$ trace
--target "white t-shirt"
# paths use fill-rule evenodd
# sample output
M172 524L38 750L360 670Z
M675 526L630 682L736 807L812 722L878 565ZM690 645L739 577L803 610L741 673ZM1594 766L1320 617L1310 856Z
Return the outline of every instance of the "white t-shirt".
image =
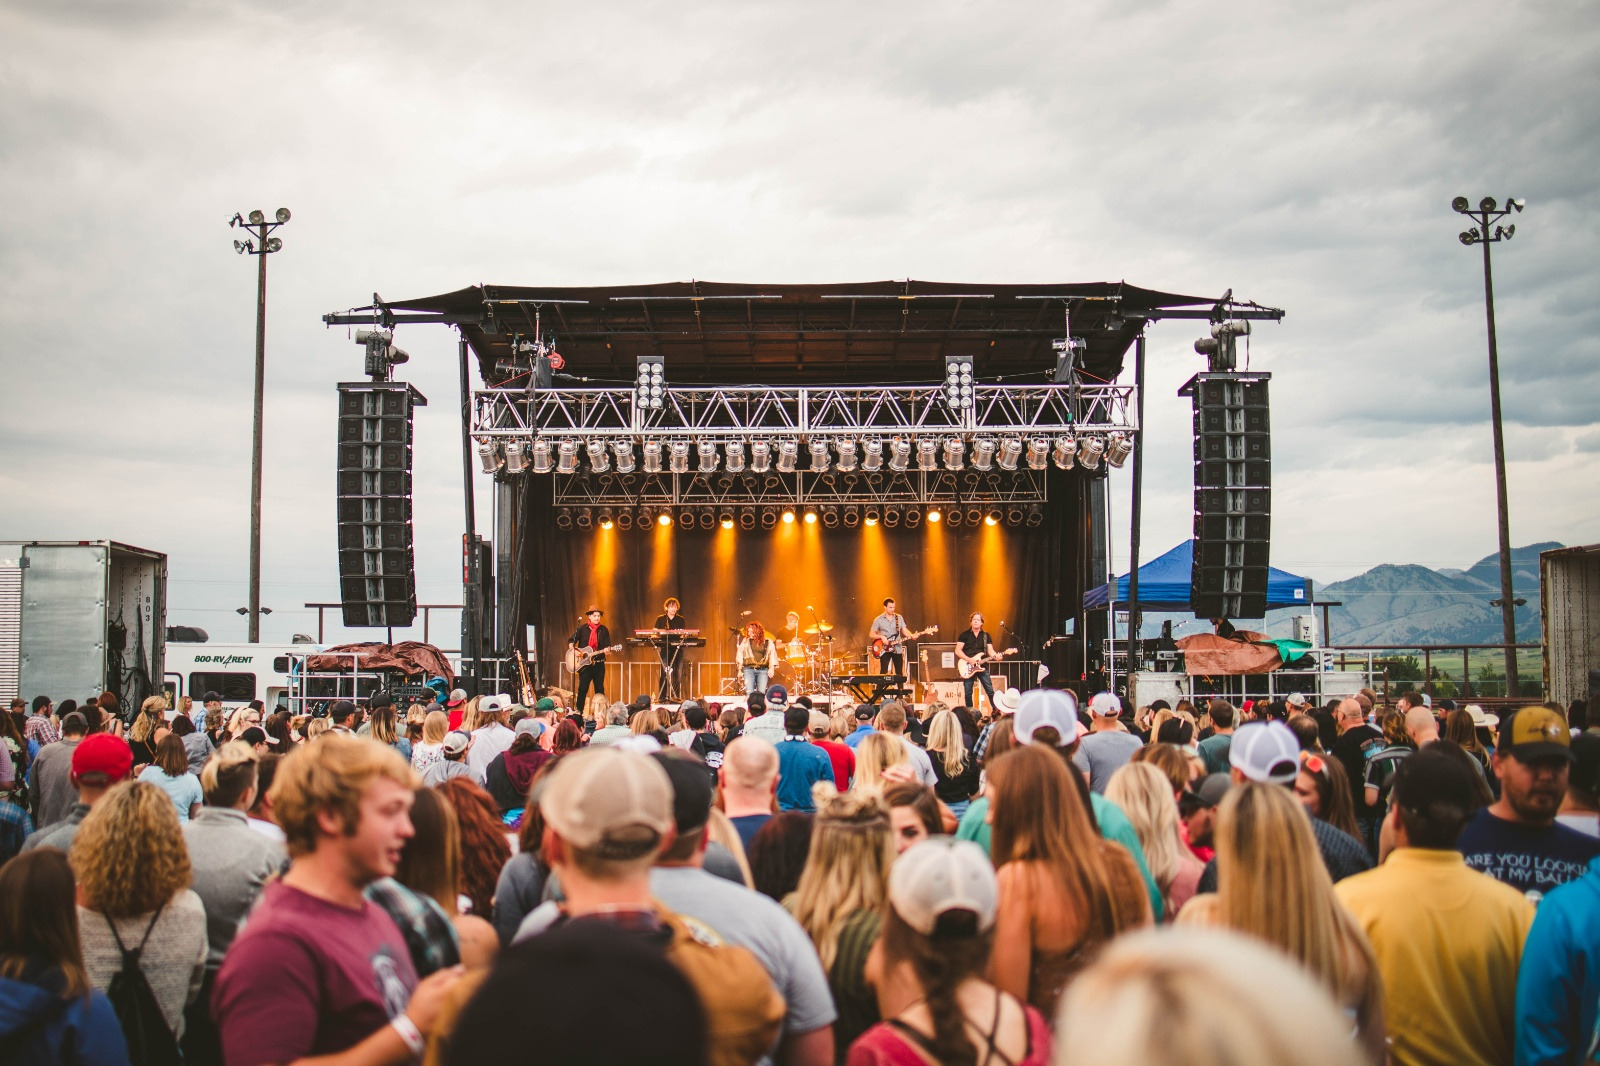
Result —
M911 764L915 770L919 783L932 787L937 783L937 776L934 770L931 759L925 750L903 735L897 737L905 747Z
M467 764L475 779L482 785L485 781L487 768L494 758L509 749L515 738L514 730L496 722L476 729L472 734L472 745L467 754Z

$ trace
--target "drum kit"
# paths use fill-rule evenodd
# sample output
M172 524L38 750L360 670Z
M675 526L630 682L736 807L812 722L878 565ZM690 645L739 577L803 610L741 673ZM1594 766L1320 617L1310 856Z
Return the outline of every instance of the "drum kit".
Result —
M845 672L843 659L833 657L832 624L818 618L813 625L804 628L797 637L780 647L780 656L784 662L780 665L779 678L789 686L792 692L815 696L829 694L832 675ZM805 637L813 638L809 644Z

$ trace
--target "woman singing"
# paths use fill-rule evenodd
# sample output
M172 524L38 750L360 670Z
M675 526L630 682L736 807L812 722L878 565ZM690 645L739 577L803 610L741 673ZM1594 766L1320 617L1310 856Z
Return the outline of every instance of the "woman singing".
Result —
M738 660L743 667L747 695L756 692L766 693L772 671L778 666L777 641L767 634L761 622L752 620L746 626L737 647Z

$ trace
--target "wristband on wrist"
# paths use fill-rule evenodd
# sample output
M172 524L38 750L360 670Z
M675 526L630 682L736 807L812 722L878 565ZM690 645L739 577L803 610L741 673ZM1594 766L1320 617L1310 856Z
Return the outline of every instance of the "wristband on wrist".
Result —
M416 1025L406 1014L402 1013L394 1018L390 1023L391 1027L395 1030L405 1043L413 1055L420 1055L424 1050L425 1042L422 1034Z

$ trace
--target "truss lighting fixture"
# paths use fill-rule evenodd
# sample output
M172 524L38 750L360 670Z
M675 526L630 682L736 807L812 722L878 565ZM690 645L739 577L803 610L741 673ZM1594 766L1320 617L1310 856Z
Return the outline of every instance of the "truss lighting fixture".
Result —
M855 438L844 437L838 439L833 443L838 457L837 462L838 471L849 472L856 470L858 461Z
M723 511L718 516L717 522L723 530L730 530L734 528L735 518L731 511Z
M830 457L828 441L821 439L812 439L807 446L810 456L810 468L813 472L820 473L828 472L830 465Z
M560 508L556 510L555 523L558 529L570 529L573 524L573 516L570 508Z
M1027 457L1027 466L1033 470L1043 470L1048 464L1051 442L1046 438L1033 438L1028 442Z
M950 437L943 442L944 464L947 470L957 471L963 468L965 445L959 438Z
M1013 527L1020 526L1023 522L1025 517L1025 513L1022 507L1014 505L1007 510L1006 517L1006 525Z
M922 515L920 508L913 506L905 510L902 517L903 525L908 529L917 527L921 523ZM888 512L886 512L886 525L893 525L887 519Z
M791 525L795 523L796 519L796 513L792 507L786 507L782 510L781 517L781 521L786 525Z
M1083 469L1091 471L1097 469L1105 449L1104 443L1098 437L1090 437L1080 441L1078 451L1078 460Z
M1056 437L1056 450L1054 454L1058 471L1069 471L1077 460L1078 450L1078 437L1067 437Z
M1133 447L1132 442L1128 435L1120 432L1111 434L1107 441L1104 457L1105 462L1110 466L1120 468L1126 463L1131 454Z
M883 512L882 517L883 525L887 528L893 528L899 525L901 520L901 513L899 509L892 507L886 507Z
M999 525L1002 520L1002 514L997 510L990 510L984 517L984 524L991 527Z
M596 440L588 443L586 448L591 468L594 473L607 473L610 468L610 453L604 441Z
M778 511L774 508L769 507L763 509L760 516L760 524L763 530L769 530L775 527L778 522Z
M938 441L928 438L922 438L917 441L918 466L921 471L932 471L937 469L937 459Z
M819 517L817 511L812 508L807 508L803 515L803 520L806 525L816 525Z
M660 474L662 470L662 445L660 441L651 440L645 442L643 446L643 471L648 474Z
M959 410L971 409L974 405L974 393L973 362L970 357L958 356L945 356L947 371L945 386L945 395L947 403L951 408Z
M862 441L863 455L861 465L863 470L870 472L878 471L882 467L883 458L882 449L883 443L881 438L875 435L865 437Z
M658 410L664 406L665 391L664 376L664 359L659 356L638 356L637 361L636 388L636 402L641 409Z
M698 460L698 469L702 472L714 472L718 467L720 459L716 442L709 440L702 440L697 444Z
M602 508L599 512L599 527L603 530L610 530L614 528L615 522L614 511L610 508Z
M617 528L623 530L632 530L634 523L634 519L632 511L628 509L622 509L616 513L615 521Z
M658 515L656 521L659 527L669 527L673 525L673 518L669 511L663 510Z
M701 529L707 531L713 530L717 523L715 513L709 510L701 511L698 517L698 522ZM690 528L692 516L689 513L685 512L684 517L684 522L685 528Z
M521 442L513 440L506 443L505 448L505 469L508 474L519 474L528 467L528 459L526 453L526 446Z
M975 470L987 472L992 468L993 461L997 446L996 442L989 438L979 438L973 442L972 453L972 465Z
M1016 471L1023 448L1022 440L1016 438L1008 438L1001 442L996 462L1001 469L1009 472Z
M965 520L967 525L972 526L977 526L984 518L984 513L982 509L975 506L969 506L965 512Z
M845 528L853 529L859 526L861 519L861 513L859 508L852 505L845 508L842 513L841 520Z
M739 512L738 521L740 529L746 531L754 530L758 521L758 517L755 511L750 509L743 509Z
M745 458L744 445L742 441L730 441L725 446L725 468L730 473L739 473L743 471L745 466Z
M794 473L796 469L798 452L798 442L794 440L781 441L778 447L778 455L776 461L776 467L779 473L787 474Z
M593 515L587 508L577 508L575 514L575 524L578 529L583 530L587 530L591 528L593 524Z
M568 440L560 442L558 448L557 472L561 474L572 474L576 469L578 461L577 455L578 445L576 441Z
M654 524L655 516L655 509L649 506L642 506L638 508L637 524L640 529L644 529L649 527Z
M862 518L865 525L869 527L874 527L878 525L880 520L880 512L875 508L868 507L863 513Z
M754 441L751 445L750 470L755 473L766 473L771 467L771 445L765 441Z
M911 446L910 442L896 437L890 444L889 468L896 473L904 472L908 469Z
M553 468L553 453L550 441L541 439L534 441L531 447L531 461L533 472L537 474L549 474Z
M949 511L948 515L944 516L944 521L948 528L954 529L960 528L964 520L962 510L958 507L954 507ZM935 520L931 513L929 517L930 522Z
M479 441L478 452L483 472L489 474L493 474L499 469L500 461L493 443L489 440Z
M940 523L943 517L941 510L935 507L929 510L926 517L928 522L934 524Z
M1028 510L1025 523L1029 527L1036 527L1042 524L1044 516L1042 506L1038 504L1031 504Z
M685 441L673 441L670 446L670 468L673 474L682 474L688 472L688 463L689 443Z
M615 462L616 471L621 474L628 474L634 472L636 465L635 455L632 442L627 440L615 440L611 446Z

